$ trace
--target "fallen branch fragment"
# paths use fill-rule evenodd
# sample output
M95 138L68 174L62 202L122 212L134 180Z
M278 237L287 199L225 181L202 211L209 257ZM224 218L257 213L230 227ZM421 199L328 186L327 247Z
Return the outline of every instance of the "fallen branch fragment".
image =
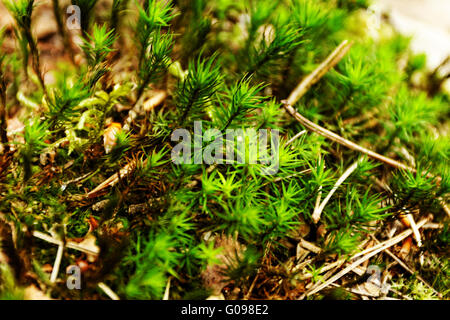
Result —
M449 218L450 218L450 210L445 202L446 201L441 200L441 202L440 203L442 207L446 213Z
M99 253L99 249L94 249L86 248L83 246L75 242L71 241L67 241L65 244L66 247L69 248L83 252L92 255L98 255ZM64 245L63 241L57 239L50 236L39 231L33 231L33 236L40 239L60 246Z
M299 243L301 247L302 247L312 252L317 254L323 251L322 250L320 247L319 247L303 239L301 239Z
M309 296L318 292L336 281L361 264L377 254L394 245L398 243L407 237L412 234L412 230L408 229L397 236L368 249L366 249L370 252L366 254L358 260L354 262L326 281L322 284L305 294ZM418 229L430 220L427 218L420 221L417 225ZM363 253L359 253L350 258L353 259L361 255Z
M101 282L99 284L98 282L98 287L110 298L113 300L120 300L119 296L108 286L105 283Z
M148 112L152 110L156 107L164 102L168 95L166 91L160 90L155 91L153 96L144 102L141 108L141 104L137 104L137 100L133 108L129 112L127 117L124 122L124 127L122 128L126 131L129 131L132 123L138 116L144 112Z
M287 101L283 101L285 109L297 120L308 129L313 132L317 133L331 140L349 148L353 150L358 151L367 155L372 158L385 163L396 168L401 169L408 170L406 171L416 172L415 169L397 161L379 154L361 146L342 137L329 130L326 129L318 125L304 117L293 108L292 105L288 104Z
M129 174L134 170L136 166L136 162L133 161L125 165L119 172L114 174L104 181L94 189L87 194L88 199L89 198L93 198L97 196L101 191L109 187L113 186L119 182L120 178L126 177ZM145 161L144 164L146 163Z
M345 40L311 73L303 79L295 89L291 93L287 99L282 101L284 108L298 121L309 130L319 134L351 149L366 154L370 157L383 162L397 168L404 169L409 171L416 172L416 170L399 162L374 152L348 140L318 125L304 117L293 108L293 106L307 91L312 85L316 83L345 56L352 44Z

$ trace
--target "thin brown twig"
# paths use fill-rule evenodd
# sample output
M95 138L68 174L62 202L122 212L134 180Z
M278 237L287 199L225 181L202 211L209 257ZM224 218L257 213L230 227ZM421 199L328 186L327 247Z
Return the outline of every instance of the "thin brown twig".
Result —
M408 166L393 159L386 157L368 149L361 146L338 135L333 132L322 127L309 120L296 111L286 100L283 101L285 109L297 120L308 129L313 132L317 133L327 138L351 149L365 154L372 158L385 163L396 168L405 170L413 172L417 171L413 168ZM427 176L432 176L431 174L427 174Z
M349 148L366 154L371 157L395 167L415 172L415 169L407 166L399 162L376 153L370 150L356 144L316 124L303 116L294 109L293 106L307 91L312 85L316 83L331 69L342 59L351 47L351 43L345 40L311 73L302 80L299 84L292 92L287 99L282 101L285 109L298 121L304 126L311 131L319 134Z
M411 274L414 275L415 275L416 278L421 281L427 286L431 289L437 294L439 295L439 292L438 292L426 281L404 262L398 257L388 249L383 250L402 267ZM372 237L377 243L381 243L376 238L372 236Z
M345 268L322 284L306 293L305 295L309 296L316 293L333 283L352 270L375 255L396 244L412 234L412 230L408 229L397 236L393 238L383 242L376 246L370 248L370 252L366 254L362 257ZM430 219L426 218L417 223L418 228L422 227ZM350 259L353 259L362 254L360 253L355 255Z
M314 71L304 78L292 92L287 99L281 101L285 109L298 121L309 130L327 138L351 149L365 154L372 158L385 163L396 168L406 170L412 172L417 172L414 168L382 155L370 150L340 136L333 132L318 125L306 118L294 109L293 106L307 91L312 85L316 83L345 56L352 44L345 40L314 70ZM425 173L427 177L434 177L441 181L441 177L432 175L432 173ZM443 207L447 214L450 214L444 202Z
M286 100L287 105L293 105L308 91L310 87L316 83L331 69L342 59L352 46L353 42L349 42L348 40L344 40L317 68L303 79L291 93Z
M250 287L243 300L249 300L250 297L255 286L259 276L259 269L258 271L252 282Z
M99 253L99 249L95 248L88 248L84 246L81 244L71 241L67 241L65 244L66 247L69 248L83 252L92 255L97 256ZM63 241L62 241L39 231L33 231L33 236L40 239L50 243L52 243L60 246L64 244Z

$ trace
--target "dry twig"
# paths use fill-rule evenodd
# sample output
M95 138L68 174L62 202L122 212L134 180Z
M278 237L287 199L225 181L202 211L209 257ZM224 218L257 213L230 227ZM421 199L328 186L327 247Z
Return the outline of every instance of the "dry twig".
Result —
M353 43L348 41L349 40L344 40L318 67L301 81L286 100L286 104L293 105L308 91L310 87L316 83L331 69L342 59L349 50Z
M101 282L99 284L98 282L98 287L110 298L113 300L120 300L119 296L108 286L105 283Z
M326 281L322 284L306 293L306 297L316 293L333 283L364 262L377 254L394 245L398 243L407 237L412 234L412 230L408 229L397 236L393 238L383 242L364 251L369 251L368 253L364 253L364 255L359 259L354 262ZM417 224L418 228L422 227L430 219L426 218L422 220ZM362 255L363 253L359 253L355 255L350 259L354 259L357 257Z
M87 248L80 244L72 241L67 241L65 244L66 247L69 248L83 252L87 254L93 255L95 256L99 254L99 250L91 248ZM33 231L33 236L40 239L59 246L63 245L63 241L57 239L50 236L39 231Z
M388 249L383 250L402 267L411 274L414 275L415 275L416 278L421 281L428 287L436 294L439 295L439 293L426 281L404 262ZM373 237L376 242L379 243L381 243L374 237Z
M292 92L287 99L282 101L284 108L298 121L309 130L325 137L351 149L366 154L370 157L388 164L394 167L415 172L415 169L365 148L342 137L316 124L303 116L294 109L293 106L307 91L312 85L316 83L331 69L343 58L350 48L352 44L345 39L314 71L304 78Z

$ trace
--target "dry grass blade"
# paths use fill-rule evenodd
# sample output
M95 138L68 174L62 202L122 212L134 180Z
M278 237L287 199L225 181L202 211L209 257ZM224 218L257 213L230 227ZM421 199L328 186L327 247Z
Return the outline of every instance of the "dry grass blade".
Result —
M307 131L306 130L302 130L286 142L285 145L286 146L290 145L291 143L303 135L307 133Z
M402 267L411 274L414 275L415 275L416 278L422 282L428 287L436 294L439 295L439 292L438 292L427 282L411 268L404 262L393 253L389 250L387 249L383 252L385 252L393 259ZM374 238L376 242L377 240L378 244L380 242L378 240Z
M318 207L316 206L312 216L312 220L316 223L319 221L321 214L329 200L330 200L332 196L338 188L351 174L357 167L361 159L352 164L343 174L336 182L332 189L327 196Z
M344 263L345 263L345 259L339 259L321 268L318 272L320 274L328 271L340 266ZM306 273L306 274L299 277L300 280L306 280L314 277L312 273Z
M169 277L167 282L164 295L163 299L164 301L169 300L170 292L170 288L171 278Z
M413 232L414 237L416 240L418 246L421 247L422 245L422 243L420 233L415 222L413 217L412 214L408 213L407 216L406 216L410 224L411 228Z

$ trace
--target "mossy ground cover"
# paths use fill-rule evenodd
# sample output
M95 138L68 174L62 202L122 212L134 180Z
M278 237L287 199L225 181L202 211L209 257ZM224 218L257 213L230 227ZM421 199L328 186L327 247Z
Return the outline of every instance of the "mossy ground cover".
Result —
M376 20L366 0L317 1L313 0L249 1L82 0L70 1L4 0L3 18L12 22L0 32L0 298L7 299L46 297L57 299L437 299L449 298L449 167L449 94L444 89L445 67L426 71L426 57L409 51L409 39L394 32L383 16ZM203 132L215 128L219 133L241 128L244 150L250 151L251 129L280 134L276 145L269 143L271 155L276 155L277 170L267 171L264 164L233 160L219 163L204 161L176 162L173 155L179 145L172 137L178 128L190 134L189 149L210 152L213 138L196 141L196 124L201 123ZM251 154L232 148L247 161ZM42 23L53 23L55 28L43 31Z

